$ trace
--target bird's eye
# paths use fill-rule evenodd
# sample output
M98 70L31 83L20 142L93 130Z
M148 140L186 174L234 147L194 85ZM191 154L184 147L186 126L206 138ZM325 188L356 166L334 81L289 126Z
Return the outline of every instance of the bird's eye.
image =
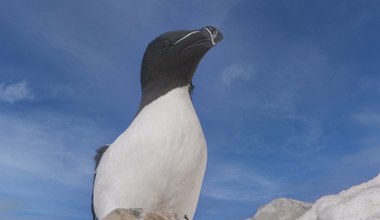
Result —
M164 41L165 48L171 49L175 47L174 43L171 42L167 40Z
M163 42L163 46L166 48L172 48L173 46L173 44L167 40L164 40Z

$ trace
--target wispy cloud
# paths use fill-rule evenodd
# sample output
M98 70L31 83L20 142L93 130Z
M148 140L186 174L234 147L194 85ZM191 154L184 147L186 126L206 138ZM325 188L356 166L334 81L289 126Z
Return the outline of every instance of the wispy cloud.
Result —
M220 72L220 79L223 85L228 87L232 85L235 81L240 80L245 81L250 80L253 75L253 69L250 65L246 64L239 63L235 63L228 66Z
M0 219L6 215L11 215L19 213L39 213L50 216L61 215L67 217L68 213L74 214L78 213L83 214L90 203L84 202L83 207L77 207L69 202L78 199L83 201L90 201L91 181L94 166L92 158L97 147L107 142L107 131L97 128L97 126L87 119L46 112L32 113L26 116L15 115L5 112L0 113L0 138L1 142L0 167L0 173L2 177L2 188L0 204ZM87 215L81 219L88 219ZM78 193L74 199L73 194ZM21 206L15 206L21 202Z
M336 191L339 191L345 188L371 178L379 173L380 159L380 139L379 135L380 129L380 114L367 109L363 111L355 113L351 116L352 121L355 125L350 127L356 132L352 133L353 138L348 138L349 143L346 143L351 150L345 154L341 155L333 160L328 162L328 168L325 172L327 173L331 188ZM345 171L350 170L350 173Z
M347 155L343 157L343 163L348 166L354 166L351 164L355 164L355 166L366 167L375 166L373 167L378 167L380 164L380 156L379 158L380 152L380 148L379 144L372 147L369 147L362 150L353 154Z
M299 157L304 157L310 155L319 151L326 147L325 142L327 138L323 127L319 121L308 117L298 116L293 116L285 119L291 124L287 129L289 133L285 138L282 145L281 144L281 149L289 155Z
M12 200L0 200L0 213L3 213L12 211L20 209L22 206L22 205L20 201Z
M359 143L361 147L355 152L351 154L346 155L343 159L347 164L351 163L352 164L361 164L360 167L368 167L372 166L377 167L380 163L380 157L377 155L380 155L380 139L379 135L380 129L380 114L376 112L370 111L365 111L353 115L352 118L355 122L359 124L362 128L371 130L371 132L366 133L366 135L360 139Z
M0 168L4 168L4 170L12 170L13 173L21 173L30 175L48 180L57 181L65 184L84 183L79 180L82 180L92 173L92 150L104 143L100 140L105 138L106 134L92 125L92 123L84 119L57 114L45 113L41 113L41 115L34 115L33 118L14 116L4 112L0 117L0 138L2 141L2 146L7 146L0 156Z
M214 171L210 171L209 176L205 179L204 187L202 193L204 196L216 199L235 201L258 201L263 199L268 198L279 193L280 187L278 183L273 180L264 176L253 170L236 165L223 165Z
M365 112L354 114L352 117L355 121L364 126L372 126L378 129L380 129L380 114L379 114L369 111L370 112Z
M0 83L0 101L10 103L12 104L23 100L32 100L34 99L34 95L32 91L29 87L27 81L21 81L21 82L10 84Z

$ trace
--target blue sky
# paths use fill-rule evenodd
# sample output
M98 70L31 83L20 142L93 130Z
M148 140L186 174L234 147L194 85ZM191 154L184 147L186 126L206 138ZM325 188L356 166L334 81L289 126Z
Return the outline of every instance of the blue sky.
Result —
M155 1L151 0L67 1L22 1L0 0L0 177L0 219L29 220L81 220L90 219L90 200L93 166L92 158L96 149L106 143L110 143L128 126L137 110L140 96L139 71L142 56L148 42L163 32L179 29L195 29L212 24L220 29L225 39L208 53L202 61L194 78L195 89L193 98L208 144L208 165L196 218L202 220L244 219L253 215L258 207L274 198L283 196L311 202L323 195L336 192L373 177L380 171L380 55L379 2L374 0L351 0L293 1L267 0Z

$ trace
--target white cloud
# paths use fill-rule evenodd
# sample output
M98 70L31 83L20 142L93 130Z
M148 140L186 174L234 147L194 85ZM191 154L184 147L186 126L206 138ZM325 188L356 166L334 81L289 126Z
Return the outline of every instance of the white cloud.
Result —
M8 84L0 83L0 101L7 102L12 104L19 101L26 100L32 100L34 99L34 95L32 91L28 86L28 82L26 81L20 81L22 82L12 84Z
M237 80L241 80L245 81L250 80L253 74L253 69L250 65L238 63L234 63L236 64L232 64L221 71L220 75L220 79L223 85L226 86L231 86L233 82Z

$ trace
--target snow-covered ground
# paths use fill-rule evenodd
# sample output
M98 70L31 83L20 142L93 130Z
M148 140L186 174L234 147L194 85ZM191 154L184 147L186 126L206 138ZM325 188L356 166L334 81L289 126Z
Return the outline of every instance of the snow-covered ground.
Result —
M336 195L331 195L325 196L319 199L310 207L310 204L294 200L282 198L274 200L266 205L260 208L250 220L284 220L380 220L380 175L369 181L356 186L354 186L347 190L343 191Z

